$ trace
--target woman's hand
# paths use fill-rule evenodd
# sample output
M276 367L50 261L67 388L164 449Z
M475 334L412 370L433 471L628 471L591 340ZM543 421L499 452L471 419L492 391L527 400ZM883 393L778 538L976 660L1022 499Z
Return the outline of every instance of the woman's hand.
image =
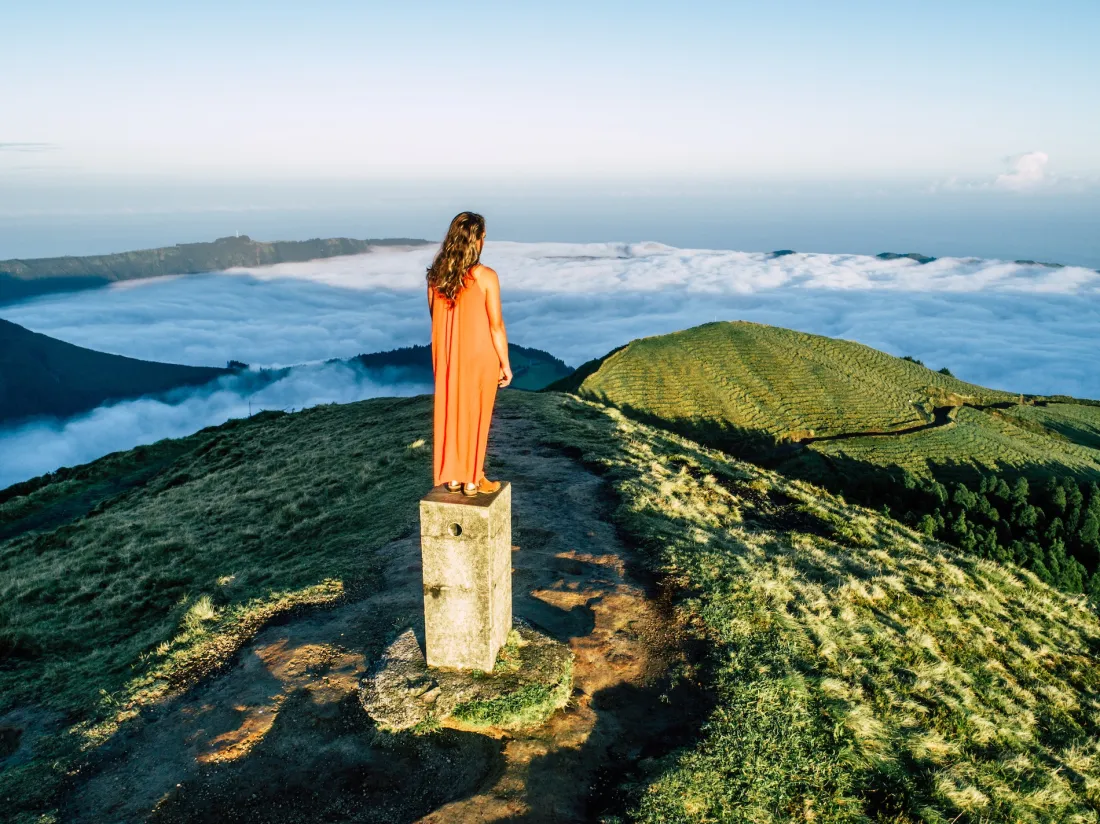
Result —
M500 368L498 383L498 387L503 388L507 386L511 383L513 376L512 370L509 365L502 365Z

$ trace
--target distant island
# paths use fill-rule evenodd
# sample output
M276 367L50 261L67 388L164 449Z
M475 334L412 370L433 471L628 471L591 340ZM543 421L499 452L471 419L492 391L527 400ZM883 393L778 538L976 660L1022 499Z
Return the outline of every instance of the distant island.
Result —
M366 239L334 238L299 241L254 241L246 235L236 237L224 237L211 242L180 244L174 246L94 256L45 258L24 260L17 259L0 261L0 304L42 294L100 287L113 282L169 275L194 274L221 271L234 267L270 265L287 262L296 262L363 253L375 247L425 245L430 241L408 238Z
M46 336L0 318L0 423L8 424L15 421L38 417L62 418L89 410L107 402L162 393L184 386L198 386L235 371L231 368L198 367L148 361L95 351Z

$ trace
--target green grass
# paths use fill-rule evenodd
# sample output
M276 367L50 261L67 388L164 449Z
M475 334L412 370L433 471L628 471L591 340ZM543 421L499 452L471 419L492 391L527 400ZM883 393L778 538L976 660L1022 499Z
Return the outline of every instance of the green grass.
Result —
M1058 593L1024 571L965 556L867 510L850 507L828 494L631 420L618 412L566 400L541 406L521 398L549 441L577 451L605 471L619 498L618 521L630 538L648 549L649 562L680 591L679 608L709 643L713 658L712 688L719 702L697 745L666 758L659 776L636 790L632 818L649 822L881 821L885 822L1096 821L1100 803L1100 667L1100 623L1084 601Z
M562 673L559 682L553 685L531 684L513 692L490 699L470 701L457 706L453 713L453 718L472 726L517 729L540 724L566 704L572 691L572 663L570 659Z
M779 441L861 432L887 432L928 423L933 408L955 402L991 403L1013 400L1013 396L967 383L860 344L751 323L722 321L671 334L636 340L608 356L596 371L578 370L578 380L571 386L568 379L554 387L576 392L583 397L676 424L702 437L711 427L715 437L762 436Z
M642 562L674 595L674 607L708 651L695 675L716 703L694 744L664 757L641 784L624 787L631 819L650 822L975 822L998 821L1096 822L1100 808L1100 667L1100 622L1084 601L1058 593L1025 571L961 555L870 511L600 406L558 394L502 393L500 406L532 422L539 441L576 455L604 474L614 495L616 524L642 552ZM176 443L147 448L151 477L111 495L112 472L138 473L142 459L120 454L56 478L71 492L102 496L86 512L0 541L0 630L11 642L0 666L1 707L49 708L65 718L65 731L41 743L36 761L0 773L0 793L16 810L50 810L85 750L99 745L133 714L212 672L266 622L290 609L324 606L353 590L380 586L373 549L416 528L416 500L430 482L430 399L378 400L235 422ZM466 707L471 717L496 719L546 698L532 693L514 706ZM65 499L45 482L25 487L46 510ZM20 524L36 516L34 502L18 505Z
M1053 475L1069 474L1084 478L1100 478L1100 448L1091 448L1082 433L1075 442L1041 426L1040 422L1067 421L1064 406L1047 407L1024 406L1007 410L982 411L965 407L958 410L956 424L894 437L865 437L812 443L807 448L819 455L905 469L915 474L945 478L972 476L974 471L999 472L1006 471L1037 479ZM782 471L792 471L791 465L779 464ZM1078 407L1093 412L1099 411L1092 407Z
M640 420L664 426L706 444L824 483L834 474L860 471L853 463L903 469L924 476L971 478L985 470L1007 471L1037 478L1068 473L1086 479L1100 479L1100 408L1080 402L1033 405L1034 397L1019 406L1020 396L971 384L857 343L745 322L720 322L662 336L636 340L551 387L619 408ZM935 408L955 407L955 421L945 426L902 434L890 434L933 423ZM809 455L788 444L800 442Z
M1044 406L1023 406L1008 410L1005 414L1026 423L1037 424L1049 435L1100 452L1100 406L1069 403L1058 403Z
M8 530L39 524L0 543L0 712L19 706L39 707L64 717L69 730L41 746L51 756L0 774L0 798L23 797L31 805L48 806L81 750L102 743L140 709L212 672L268 620L291 609L335 603L348 589L377 587L377 562L371 551L416 528L416 501L430 482L430 399L420 398L314 408L295 415L269 414L227 424L176 442L163 442L59 474L54 483L39 481L23 485L30 495L4 501ZM111 477L138 477L137 485L112 484ZM66 510L67 495L81 499L82 505Z

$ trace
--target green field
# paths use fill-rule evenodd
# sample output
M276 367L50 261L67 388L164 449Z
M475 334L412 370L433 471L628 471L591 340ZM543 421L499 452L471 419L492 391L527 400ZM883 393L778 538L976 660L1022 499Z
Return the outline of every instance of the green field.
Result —
M745 322L721 322L662 336L636 340L552 386L623 410L643 420L665 425L708 444L794 471L802 464L822 472L821 462L784 446L794 444L831 459L839 458L931 476L941 472L963 477L994 469L1041 477L1053 472L1100 480L1100 407L1071 402L1034 406L1046 401L977 386L861 344Z
M931 423L935 407L971 403L981 405L1015 400L1013 395L973 385L861 344L745 322L708 324L676 333L637 340L611 354L589 375L582 366L575 379L567 379L553 387L673 424L705 440L732 443L765 439L774 443L858 432L889 432Z
M503 393L499 410L530 425L532 440L580 457L606 478L618 525L704 652L700 661L680 674L710 695L715 706L692 743L657 760L617 789L625 819L655 822L771 821L864 822L1096 821L1099 809L1100 623L1082 599L1062 595L1022 570L968 557L869 511L602 407L557 394ZM63 806L67 791L82 779L78 768L135 716L208 678L258 629L291 610L309 610L385 585L374 550L416 528L416 501L430 481L430 397L317 407L292 415L269 413L118 455L26 484L0 498L0 684L0 714L16 708L64 719L56 733L37 742L34 760L0 770L0 795L25 821Z
M1049 407L1026 407L985 411L964 407L958 410L956 422L942 427L891 437L863 437L810 443L807 450L833 459L843 458L889 467L898 467L916 474L932 474L939 478L970 477L975 471L1010 472L1034 479L1063 474L1092 478L1100 478L1100 444L1090 448L1089 426L1100 426L1100 407L1060 405ZM1071 428L1063 424L1073 421L1073 440L1061 435L1056 427ZM794 465L783 463L779 466L789 472Z
M1094 450L1100 450L1100 404L1077 404L1065 402L1039 406L1020 406L1004 412L1025 426L1037 424L1043 428L1044 434Z

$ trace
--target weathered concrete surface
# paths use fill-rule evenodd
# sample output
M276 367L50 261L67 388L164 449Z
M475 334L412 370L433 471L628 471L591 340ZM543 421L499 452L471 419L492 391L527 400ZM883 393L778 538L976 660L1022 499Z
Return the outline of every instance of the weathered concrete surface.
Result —
M573 654L568 647L535 630L524 622L519 620L491 673L429 668L413 629L406 630L389 646L379 661L360 684L360 701L380 729L396 732L420 726L439 725L466 730L512 730L537 726L567 703L573 689Z
M505 481L497 493L469 498L438 486L420 501L426 656L428 666L491 671L512 626L511 485Z

